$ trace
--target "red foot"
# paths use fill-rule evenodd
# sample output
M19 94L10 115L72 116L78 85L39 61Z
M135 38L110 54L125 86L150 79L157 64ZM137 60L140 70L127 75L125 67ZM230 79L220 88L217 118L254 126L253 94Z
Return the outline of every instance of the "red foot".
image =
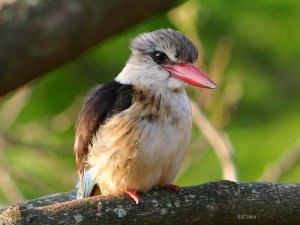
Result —
M134 200L136 204L139 204L140 200L141 202L141 197L133 190L130 189L125 192Z
M174 184L170 184L166 185L163 187L171 190L177 193L178 193L183 189L179 186Z

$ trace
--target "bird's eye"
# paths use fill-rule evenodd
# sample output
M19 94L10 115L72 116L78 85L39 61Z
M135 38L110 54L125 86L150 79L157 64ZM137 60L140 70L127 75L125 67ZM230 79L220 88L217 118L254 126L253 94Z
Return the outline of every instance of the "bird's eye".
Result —
M150 55L155 63L159 64L159 65L167 62L168 60L168 58L166 54L162 52L158 51L155 51Z

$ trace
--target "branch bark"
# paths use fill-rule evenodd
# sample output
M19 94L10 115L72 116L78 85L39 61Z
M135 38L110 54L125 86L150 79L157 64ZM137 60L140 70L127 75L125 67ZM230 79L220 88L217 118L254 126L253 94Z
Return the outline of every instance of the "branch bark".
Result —
M50 71L74 58L92 46L109 37L126 29L139 21L164 10L171 8L174 4L175 0L155 0L151 1L143 0L138 1L130 0L62 0L37 0L33 1L13 1L0 6L0 96L25 83Z
M91 225L96 224L160 224L171 225L178 224L182 225L186 224L209 225L232 225L239 224L243 225L252 224L260 225L264 224L281 225L285 224L294 225L300 225L300 184L290 184L268 183L264 182L256 183L237 183L229 181L219 181L192 187L185 187L181 193L177 194L167 190L155 190L141 195L143 202L139 205L135 205L132 200L125 196L113 197L98 196L79 200L71 200L75 198L75 192L64 193L48 196L33 200L8 208L0 214L0 224L45 224L87 224Z

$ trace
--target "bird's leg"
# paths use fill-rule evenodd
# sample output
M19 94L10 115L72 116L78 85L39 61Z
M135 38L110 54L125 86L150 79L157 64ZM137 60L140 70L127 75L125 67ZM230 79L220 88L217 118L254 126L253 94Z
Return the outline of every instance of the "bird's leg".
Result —
M178 193L183 189L179 186L174 184L167 184L169 185L165 185L164 188L169 189L177 193Z
M130 189L125 192L134 200L136 204L140 204L139 203L141 200L141 198L134 190Z

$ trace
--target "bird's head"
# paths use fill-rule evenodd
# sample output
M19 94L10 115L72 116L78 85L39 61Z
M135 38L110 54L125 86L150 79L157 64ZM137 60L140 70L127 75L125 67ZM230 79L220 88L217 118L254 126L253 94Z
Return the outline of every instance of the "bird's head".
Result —
M204 74L204 73L192 64L197 60L198 52L192 42L181 33L171 29L163 29L155 31L141 34L132 40L130 46L132 54L125 67L116 80L124 83L165 87L171 90L183 90L187 83L191 85L206 88L216 88L215 83Z

